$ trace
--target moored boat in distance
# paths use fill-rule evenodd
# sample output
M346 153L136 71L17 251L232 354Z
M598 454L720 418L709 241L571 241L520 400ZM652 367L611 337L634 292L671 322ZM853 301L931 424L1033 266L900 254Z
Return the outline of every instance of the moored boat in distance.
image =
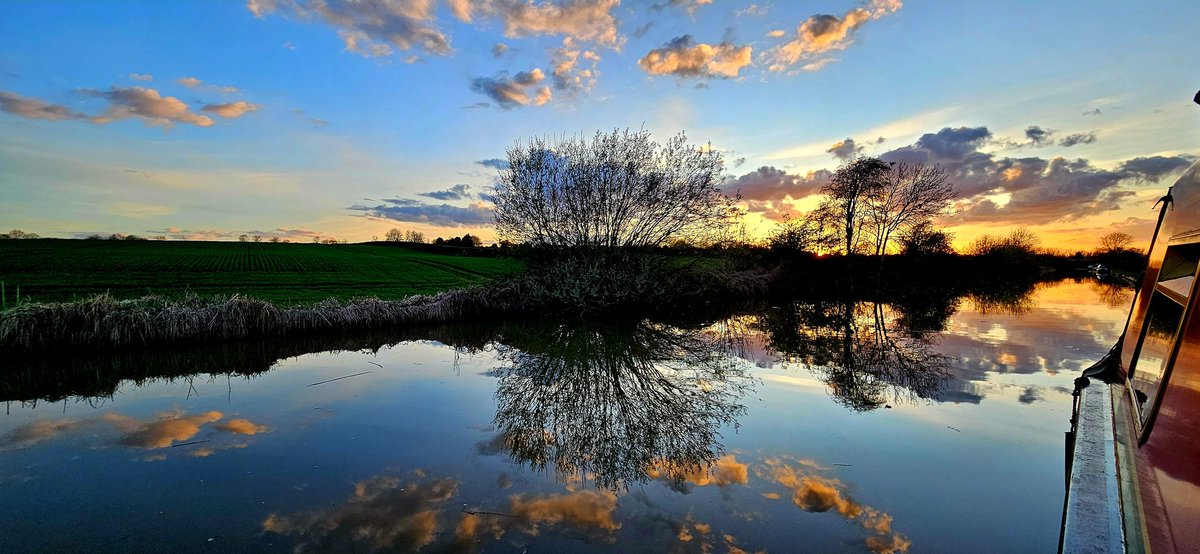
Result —
M1200 161L1190 167L1160 201L1160 212L1141 283L1135 295L1124 332L1109 354L1076 380L1074 409L1067 438L1067 488L1060 545L1061 552L1200 552L1200 317L1197 312L1197 271L1200 264Z

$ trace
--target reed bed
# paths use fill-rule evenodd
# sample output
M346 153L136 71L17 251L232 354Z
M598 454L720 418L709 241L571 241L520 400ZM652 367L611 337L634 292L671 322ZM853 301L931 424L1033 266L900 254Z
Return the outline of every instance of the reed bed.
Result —
M114 349L155 345L188 344L268 337L281 337L346 330L373 330L413 324L450 322L479 317L490 317L517 312L527 308L518 281L501 284L454 290L432 295L417 295L394 301L366 298L343 301L332 299L308 306L281 307L266 301L237 295L225 297L201 297L193 295L177 298L150 296L132 300L117 300L105 294L77 302L26 304L0 313L0 352L16 355L54 350L81 350Z

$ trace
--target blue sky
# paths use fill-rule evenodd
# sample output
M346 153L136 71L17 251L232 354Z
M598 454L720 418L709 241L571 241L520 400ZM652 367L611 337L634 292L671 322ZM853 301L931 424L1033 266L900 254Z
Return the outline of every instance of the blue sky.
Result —
M850 152L934 163L950 168L964 195L946 223L962 243L979 234L1030 225L1049 245L1083 249L1103 231L1120 230L1148 239L1152 202L1198 150L1200 107L1193 105L1200 46L1193 36L1200 5L1190 2L1004 2L664 0L660 2L489 0L471 2L254 0L250 2L4 2L0 9L0 226L62 237L115 232L229 240L241 233L368 240L394 226L444 236L469 232L491 236L483 194L496 171L477 162L498 157L517 139L641 126L664 138L684 129L692 140L724 150L731 189L744 191L753 232L764 234L783 213L799 213L813 206L822 176Z

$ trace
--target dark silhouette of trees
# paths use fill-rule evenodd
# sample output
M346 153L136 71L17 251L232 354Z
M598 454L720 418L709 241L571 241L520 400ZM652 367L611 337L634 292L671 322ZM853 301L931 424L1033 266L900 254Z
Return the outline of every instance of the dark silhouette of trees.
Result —
M403 241L404 237L404 233L398 228L390 228L385 234L385 240L389 242L399 242Z
M452 237L449 239L444 239L440 237L435 239L434 244L437 245L474 248L482 245L482 239L479 238L468 233L463 235L462 237Z
M1120 232L1110 232L1100 237L1099 242L1101 253L1117 252L1126 250L1133 241L1134 237L1126 233Z
M494 199L496 227L502 238L538 247L585 248L658 247L675 238L685 238L694 243L706 243L712 235L727 226L735 202L721 192L723 165L721 153L713 148L689 145L683 132L662 144L652 141L648 131L617 131L596 134L590 139L579 137L550 142L542 138L512 147L507 152L509 167L500 171Z
M38 234L24 231L17 229L13 229L7 233L0 233L0 240L11 239L36 239L41 237Z
M882 255L887 253L890 240L897 231L930 222L933 218L946 212L951 200L957 195L950 181L947 172L939 167L920 164L897 163L892 165L881 183L868 192L865 216L870 232L873 236L875 255Z
M857 157L842 164L821 191L827 198L804 218L804 224L785 222L776 233L780 244L798 244L802 238L822 252L832 240L829 235L835 227L840 249L847 254L872 252L876 255L886 255L894 238L909 233L945 213L956 194L947 172L940 167L921 164L891 163L873 157Z
M931 221L926 220L901 232L898 236L901 254L912 256L919 256L953 254L954 250L952 244L953 235L947 232L936 229Z
M859 251L869 200L885 186L890 168L888 163L874 157L857 157L847 161L835 171L829 182L820 191L828 197L819 208L836 214L838 225L841 231L842 245L845 253L850 254Z

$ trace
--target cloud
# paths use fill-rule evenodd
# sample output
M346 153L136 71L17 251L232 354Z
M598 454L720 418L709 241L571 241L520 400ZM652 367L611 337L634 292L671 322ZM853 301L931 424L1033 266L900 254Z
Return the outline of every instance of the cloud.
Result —
M869 21L889 15L899 10L903 6L899 0L872 0L867 6L852 9L840 17L826 14L815 15L807 19L798 26L794 37L784 43L774 47L765 52L764 57L771 71L784 71L801 62L810 62L830 52L844 50L852 44L856 30Z
M240 435L252 435L264 433L270 430L266 426L256 424L244 418L239 418L230 420L226 422L213 425L214 429Z
M73 111L68 107L22 96L11 92L0 91L0 111L30 119L62 120L69 119L86 119L88 115Z
M649 21L636 28L631 34L634 37L639 39L644 37L650 30L654 26L655 22L653 21Z
M1075 133L1062 138L1059 142L1060 146L1069 147L1081 144L1090 144L1097 141L1097 133L1094 131L1091 132L1083 133Z
M743 199L762 201L778 201L788 198L796 200L819 193L821 187L825 185L833 172L824 169L802 175L790 174L783 170L770 166L763 166L755 170L738 177L729 179L722 185L722 189L728 194L740 193Z
M823 58L801 66L801 70L811 72L818 71L830 64L840 60L836 58Z
M619 6L620 0L560 0L534 3L527 0L478 0L474 2L455 1L451 3L452 13L461 21L472 22L479 18L497 19L503 23L505 36L512 38L540 35L560 35L577 40L592 42L604 46L619 48L625 39L618 31L618 23L612 12Z
M498 59L502 57L508 50L508 46L504 43L500 42L493 45L491 50L494 57Z
M429 205L405 199L388 199L375 206L351 206L350 210L362 212L364 216L401 222L422 223L446 227L478 227L492 224L494 220L492 208L481 202L472 203L469 207L458 207L447 204Z
M194 437L204 425L222 419L223 413L216 411L210 411L205 413L189 416L179 413L172 414L147 422L143 422L131 417L112 413L105 414L104 419L128 431L119 439L123 445L149 449L156 448L166 448L177 442L184 442Z
M851 137L834 144L827 152L832 154L836 158L840 160L848 160L862 153L865 147L859 146Z
M667 8L683 8L690 16L694 16L700 6L713 4L713 0L664 0L664 1L653 4L652 8L660 11Z
M528 72L519 72L514 76L510 78L507 72L500 72L494 77L479 77L472 79L471 88L474 92L486 95L500 107L506 110L526 106L540 106L549 102L552 97L550 86L539 85L545 77L541 69L536 68Z
M1082 113L1083 116L1097 116L1102 114L1101 108L1093 108L1095 109L1088 110Z
M507 506L493 508L494 513L475 513L450 501L458 495L458 482L451 478L423 479L423 472L413 471L418 479L405 481L393 476L377 476L355 483L352 496L328 509L290 514L271 513L262 523L263 532L292 536L296 551L416 551L428 546L435 551L473 551L484 540L498 540L511 531L531 537L542 536L547 528L583 533L589 540L612 542L621 526L613 517L617 507L617 495L607 491L584 490L563 494L515 494L508 497ZM452 532L443 532L443 520L457 516L459 520Z
M305 512L288 515L271 514L261 523L264 532L293 536L296 551L378 551L383 550L405 552L415 551L434 542L438 532L438 513L457 492L457 482L450 478L435 479L429 482L403 482L397 477L377 476L355 483L353 495L337 506L324 511Z
M102 123L131 118L142 118L147 125L171 128L177 123L186 123L201 127L213 126L213 120L209 117L192 112L185 103L174 97L163 96L155 89L139 87L118 87L114 86L107 91L99 91L92 89L82 89L81 92L88 95L102 97L108 100L109 105L105 112L90 119L96 123Z
M1046 145L1051 137L1054 133L1054 131L1048 129L1044 129L1035 125L1026 128L1024 132L1026 137L1033 146L1042 146Z
M748 45L739 46L726 42L714 45L702 43L695 43L691 35L683 35L672 40L660 48L652 50L639 60L638 64L650 75L674 75L678 77L727 78L738 77L740 69L751 64L752 47Z
M231 119L240 117L248 113L259 110L262 106L242 101L237 101L232 103L212 104L208 104L202 107L202 111L214 113L222 117Z
M426 0L365 0L350 2L328 2L321 0L248 0L247 9L259 19L278 11L285 11L307 19L319 19L338 29L346 50L368 56L384 56L392 54L393 48L406 51L417 48L431 54L448 55L452 50L448 37L438 28L434 11L437 4Z
M1098 168L1086 159L1023 157L1001 157L981 149L998 142L988 128L962 126L923 134L912 144L887 151L879 157L890 162L920 163L939 166L946 171L959 194L958 213L946 219L951 225L972 222L1018 225L1040 225L1060 221L1070 221L1116 210L1136 194L1128 187L1136 183L1157 182L1187 167L1195 158L1188 156L1155 156L1130 159L1111 169ZM773 167L765 167L724 183L724 189L730 193L740 188L750 210L769 219L776 219L787 212L786 198L798 199L818 192L832 173L824 168L805 176L792 175ZM1052 131L1031 125L1027 130L1027 138L1049 142ZM844 140L841 149L848 150Z
M680 471L667 464L652 465L647 471L647 476L652 479L668 482L674 490L685 494L690 492L690 486L705 486L714 485L720 487L724 487L747 484L749 471L746 464L738 462L735 456L727 454L715 461L709 467L689 466Z
M472 197L469 191L470 186L465 184L457 184L446 190L418 193L419 195L438 200L446 201L451 200L464 200Z
M776 459L768 459L764 470L774 482L790 490L792 503L804 511L816 513L834 512L846 519L857 523L870 533L865 540L867 547L874 552L885 553L907 552L912 542L902 534L894 532L892 527L893 519L891 515L856 502L847 495L844 484L839 480L817 473L824 469L806 460L793 465Z
M938 165L947 170L961 197L971 202L954 220L964 222L1004 222L1012 224L1043 224L1056 221L1068 221L1119 209L1121 201L1132 196L1134 192L1118 188L1125 181L1156 181L1189 163L1185 157L1138 158L1121 163L1115 171L1098 168L1085 159L1070 160L1060 157L1047 160L1039 157L1001 158L978 150L993 138L987 127L948 128L923 135L915 144L890 151L881 157L887 161L916 162ZM1007 204L987 196L1001 193L1009 195Z
M507 159L493 158L491 159L487 159L474 162L485 167L501 170L509 169L509 163Z
M42 442L48 441L65 432L69 432L79 427L80 422L66 418L58 420L37 420L14 428L0 438L0 451L26 448Z
M132 79L139 81L148 82L153 81L153 76L149 74L130 73L128 76Z
M1159 156L1137 157L1123 162L1117 169L1124 175L1139 182L1157 182L1167 176L1183 170L1196 161L1196 157L1188 155L1179 155L1177 156Z
M223 86L208 84L197 78L189 76L177 79L176 83L191 89L205 89L227 94L237 93L239 89L232 86Z
M756 4L752 4L745 8L737 10L733 13L736 17L749 16L763 16L767 14L769 10L769 6Z
M599 76L597 67L600 57L595 51L573 48L574 42L569 39L565 39L562 47L556 49L552 52L551 63L551 73L553 87L570 95L590 92L595 85Z

